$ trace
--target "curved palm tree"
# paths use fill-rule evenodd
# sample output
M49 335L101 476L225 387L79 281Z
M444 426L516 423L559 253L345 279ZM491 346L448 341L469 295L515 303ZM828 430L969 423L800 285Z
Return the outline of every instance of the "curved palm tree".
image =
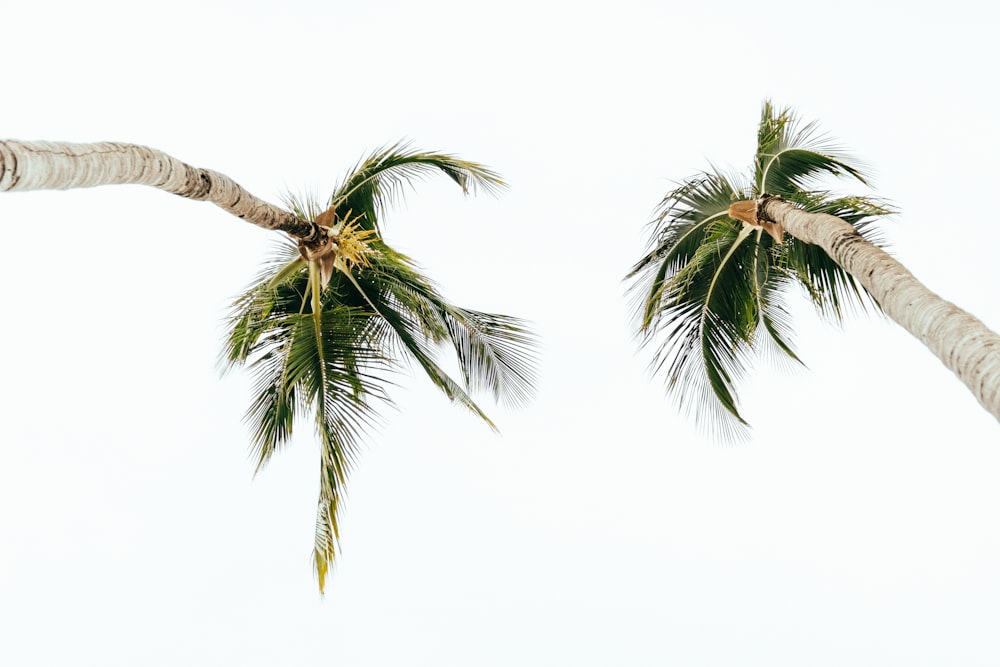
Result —
M0 144L0 191L79 188L113 184L143 184L191 199L209 201L240 218L266 229L286 232L294 241L283 242L252 285L234 302L222 363L227 367L247 365L254 377L256 395L247 413L258 470L290 439L296 421L311 412L320 443L320 484L314 551L315 569L322 593L337 551L339 506L363 430L377 419L378 404L391 402L386 390L402 364L413 361L450 398L495 427L468 392L485 390L497 399L517 405L528 397L535 378L535 339L520 319L452 306L407 256L395 251L382 240L380 222L385 211L413 181L442 171L465 191L481 189L494 193L505 185L496 173L478 164L440 153L415 151L399 144L377 151L355 165L325 204L289 196L286 210L255 197L224 174L192 166L158 150L140 145L108 142L88 144L2 140ZM438 365L439 347L452 345L461 375L458 382Z
M648 250L628 275L642 344L654 348L653 370L666 373L668 389L702 426L723 439L746 437L748 424L739 411L735 388L753 352L767 345L798 362L789 337L792 329L785 300L792 285L802 286L823 317L839 321L848 306L879 308L920 339L962 379L986 408L1000 420L1000 337L976 319L928 290L897 261L880 249L873 222L892 211L884 202L865 196L838 196L827 190L812 189L825 176L847 176L866 184L865 171L831 141L818 134L815 124L798 125L789 109L778 110L764 102L753 169L747 178L713 169L687 180L666 195L657 209Z
M534 381L533 338L522 322L514 318L475 311L450 304L407 256L395 251L382 240L380 222L390 203L400 196L409 182L439 170L462 186L494 190L503 185L498 176L482 166L437 153L419 153L398 145L376 152L358 164L335 189L326 206L291 196L285 204L300 218L318 222L336 242L319 251L285 242L245 293L236 300L230 319L224 361L227 366L247 365L254 376L255 397L247 413L258 470L290 439L296 419L310 411L320 443L320 484L313 560L321 592L337 552L339 507L348 473L355 460L359 438L375 418L378 405L390 401L386 390L392 374L405 361L414 362L444 394L495 427L468 392L483 389L498 399L520 404L527 397ZM455 381L439 366L436 353L440 344L449 344L454 350L463 381Z

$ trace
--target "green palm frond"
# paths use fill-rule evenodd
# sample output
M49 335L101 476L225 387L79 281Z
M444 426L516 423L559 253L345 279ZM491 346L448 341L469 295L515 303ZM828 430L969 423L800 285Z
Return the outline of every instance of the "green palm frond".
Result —
M445 320L466 386L469 390L488 392L498 402L515 406L522 405L529 400L537 380L537 357L535 352L537 340L524 321L513 317L449 306L444 311Z
M377 422L376 403L387 401L385 372L393 366L381 351L379 326L367 310L348 305L333 304L317 309L307 281L317 281L316 273L303 268L298 275L276 285L273 276L263 275L239 300L230 321L229 358L233 364L247 364L253 376L255 397L245 417L251 429L251 448L258 472L290 438L296 421L312 410L315 415L315 428L320 441L321 480L314 553L321 591L324 587L336 544L338 513L348 472L355 461L363 432ZM280 264L291 253L284 247L271 265L279 274L288 264Z
M385 246L374 257L370 273L373 280L392 297L387 301L400 304L403 310L416 316L424 336L436 342L449 341L454 349L463 378L466 391L487 391L496 401L516 405L527 402L537 378L535 371L537 340L522 320L508 316L481 312L455 306L445 300L434 285L420 274L410 258Z
M816 123L810 123L800 127L790 108L776 110L768 100L764 105L758 132L758 145L754 163L755 196L766 194L778 195L787 198L808 187L824 176L851 176L867 185L866 168L829 138L820 134Z
M385 321L394 338L397 347L420 366L428 377L449 399L465 407L485 421L492 429L496 430L496 426L461 386L457 383L438 365L435 346L444 335L443 331L428 326L429 320L420 313L407 308L404 304L393 298L384 298L378 291L378 285L364 286L354 276L349 276L353 285L371 307L373 312Z
M773 343L777 353L771 356L779 363L787 359L799 365L803 364L794 349L793 330L791 315L786 304L787 297L794 280L776 268L772 268L764 275L760 276L755 286L761 323L769 336L763 338L763 347L766 352L770 342ZM762 259L772 254L761 250Z
M310 406L321 408L332 400L335 404L348 406L341 418L320 414L330 428L357 435L371 418L370 404L373 399L385 400L384 381L378 372L391 369L391 363L380 350L380 331L367 310L352 305L331 304L316 311L307 289L308 271L304 270L297 280L268 289L269 281L265 275L238 299L229 320L230 332L227 342L227 359L230 366L247 364L254 379L255 399L246 416L252 430L252 443L258 470L288 441L296 416ZM345 443L353 442L352 438L344 438ZM284 248L279 255L286 256Z
M416 363L434 384L454 402L463 405L495 429L495 425L471 397L469 392L486 390L499 400L517 404L526 400L535 381L535 338L519 319L461 308L449 303L408 257L395 251L380 238L379 222L387 206L398 199L408 183L439 170L467 190L481 188L494 192L504 184L496 174L483 166L440 153L421 153L399 144L376 152L358 164L334 192L326 209L312 197L288 195L284 203L300 217L312 221L331 210L341 245L351 228L351 248L333 246L332 275L326 275L313 254L307 263L294 243L284 241L244 293L234 301L222 357L224 367L247 366L254 380L255 396L246 416L251 431L252 451L258 470L289 440L296 423L311 413L320 445L320 481L313 560L322 593L338 551L339 521L346 481L365 433L379 421L378 406L392 403L387 391L392 377L407 361ZM464 382L458 383L442 369L437 355L444 344L454 348Z
M828 191L807 189L824 176L849 176L865 182L865 170L811 124L800 127L789 109L778 110L765 101L758 131L758 148L749 180L717 169L694 176L668 193L656 208L646 252L629 273L631 303L642 346L653 349L652 371L666 375L667 388L685 411L692 413L700 426L727 441L746 436L748 424L739 411L736 390L754 352L769 349L794 362L801 363L793 347L791 318L785 300L792 284L802 285L821 315L838 321L846 308L875 305L861 287L819 248L786 235L780 244L762 230L730 217L730 204L765 194L777 194L809 211L827 213L848 221L869 241L880 242L872 222L892 212L887 204L873 198L836 196Z
M339 219L344 219L348 214L359 217L363 228L381 232L379 222L382 215L389 207L401 199L408 186L437 172L443 173L461 187L464 193L480 190L497 195L506 185L497 173L480 164L463 160L448 154L433 152L422 152L411 149L407 143L401 142L377 150L357 164L336 187L328 202L328 207L335 210Z
M631 290L643 304L640 328L644 330L656 327L656 320L663 314L661 306L669 278L690 263L695 254L702 245L713 225L722 220L729 220L728 211L734 193L741 190L719 173L706 173L693 178L668 194L657 207L656 216L651 223L652 233L648 252L633 268L626 278L640 281Z

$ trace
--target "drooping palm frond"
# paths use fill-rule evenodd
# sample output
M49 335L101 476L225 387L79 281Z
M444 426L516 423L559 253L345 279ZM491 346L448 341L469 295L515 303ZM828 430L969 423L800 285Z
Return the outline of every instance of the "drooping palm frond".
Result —
M320 447L320 485L313 556L315 570L322 593L338 550L339 522L346 482L365 432L378 421L378 403L391 403L387 389L404 362L413 361L451 400L464 406L496 429L468 392L486 389L498 399L518 404L528 397L535 379L534 338L521 320L452 306L408 258L392 249L380 238L379 221L386 207L400 196L406 184L437 169L468 190L479 186L491 191L503 185L498 176L483 166L438 153L419 153L398 144L364 159L335 191L326 210L310 197L288 196L285 204L301 218L314 221L322 215L335 223L330 232L335 235L333 270L328 276L318 260L303 258L295 244L284 242L249 287L233 304L223 358L226 367L247 365L254 377L255 397L247 413L258 470L287 442L298 419L312 413ZM437 357L441 345L448 343L454 348L464 383L455 382L441 367Z
M497 173L482 165L442 153L415 151L408 144L400 142L375 151L357 164L335 188L328 202L328 207L334 209L339 219L343 219L348 215L359 218L363 228L380 231L379 222L384 212L402 197L406 189L415 182L439 172L443 173L461 187L465 193L481 190L494 195L504 188L505 184Z
M693 413L697 423L726 441L741 438L747 424L738 409L735 388L746 369L748 355L756 337L760 310L766 305L755 290L761 276L766 276L771 258L766 244L754 230L728 216L729 205L749 192L749 186L734 176L717 171L696 176L667 195L658 208L647 253L633 268L627 278L634 280L630 290L643 346L653 348L652 372L667 374L667 388L685 411Z
M363 433L377 421L376 403L387 402L385 371L392 367L381 351L378 324L367 311L355 306L334 304L317 310L300 276L272 287L270 280L262 280L243 296L230 321L229 358L234 365L247 363L254 378L255 397L246 415L251 431L251 444L258 471L290 439L295 422L312 411L320 444L321 479L314 556L321 592L324 588L332 556L335 551L339 509L347 475L355 461ZM306 280L316 280L314 272L303 271Z
M723 175L705 173L691 179L666 195L657 208L657 214L651 224L652 230L648 252L633 268L627 277L639 280L632 291L642 304L640 328L644 330L655 329L657 319L664 314L661 305L670 280L676 273L689 264L707 236L711 226L721 220L729 220L728 209L738 188Z
M466 391L484 391L490 393L496 401L516 405L527 402L536 381L536 339L522 320L508 316L481 312L452 305L442 296L435 285L421 275L410 258L383 245L376 245L381 249L374 256L369 277L392 297L387 301L401 305L401 309L419 318L421 330L427 338L436 342L449 342L454 350Z
M383 381L373 370L387 365L364 332L357 332L368 315L364 312L344 307L322 312L319 331L313 313L295 314L272 318L265 342L257 346L249 362L256 396L247 413L251 434L252 449L258 471L289 440L297 416L310 407L333 403L344 407L322 416L330 428L342 433L345 450L337 456L338 460L348 460L354 457L350 449L362 426L372 419L370 402L376 398L384 398Z
M659 317L656 328L648 330L647 343L658 340L653 362L654 371L666 370L669 390L684 408L720 404L724 411L713 411L708 421L703 421L699 412L694 413L698 422L710 428L718 427L728 439L740 432L736 425L745 423L737 408L734 386L743 374L747 347L752 343L756 330L756 301L751 294L753 261L752 229L728 219L719 219L710 224L700 246L685 265L672 274L659 300L668 309ZM714 403L705 401L712 396L718 400ZM727 416L735 418L734 425Z
M864 170L812 124L800 127L789 109L778 110L765 101L758 131L758 149L748 181L716 169L690 178L668 193L657 207L646 252L627 275L641 345L653 349L652 371L665 374L667 387L685 411L693 412L698 424L724 441L745 437L748 424L738 409L737 384L746 372L752 353L768 348L797 363L786 296L791 285L801 284L821 314L838 321L846 307L870 307L874 303L850 276L817 247L785 235L780 243L767 233L730 216L730 206L734 201L754 199L764 194L780 195L809 211L832 214L849 222L870 241L879 242L872 221L891 212L886 204L872 198L836 196L827 191L806 189L824 176L849 176L866 183Z

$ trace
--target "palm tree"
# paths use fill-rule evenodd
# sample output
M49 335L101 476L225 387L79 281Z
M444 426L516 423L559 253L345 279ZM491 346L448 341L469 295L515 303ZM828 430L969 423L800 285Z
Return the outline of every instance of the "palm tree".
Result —
M390 374L404 360L412 361L448 396L496 428L466 390L488 390L496 399L519 403L528 397L534 378L532 354L533 338L520 320L463 308L449 304L408 258L382 241L380 221L386 209L409 181L440 169L464 187L467 182L491 190L502 184L496 174L480 166L439 154L414 152L396 146L373 153L346 176L322 208L316 202L290 197L286 204L302 219L316 220L335 233L340 249L319 258L286 242L256 280L234 304L224 362L230 366L248 364L255 381L255 397L248 413L258 470L289 439L297 415L310 409L320 443L320 484L313 560L321 591L337 551L339 507L347 474L356 458L359 436L374 418L376 405L390 401L386 392ZM437 364L435 346L448 342L454 349L464 381L456 382Z
M748 424L738 409L736 386L746 369L751 353L768 346L799 362L790 341L791 323L785 300L792 285L801 285L823 317L838 321L849 306L877 307L921 340L964 382L987 410L1000 420L1000 337L977 319L927 289L896 260L882 250L873 222L892 211L883 201L867 196L841 196L816 188L823 176L846 176L867 184L864 170L811 124L799 126L789 108L779 110L764 102L752 172L746 177L713 169L686 180L664 197L655 213L648 250L628 275L642 345L653 348L653 371L666 373L668 391L677 397L683 409L694 412L697 423L723 439L746 437Z
M365 430L377 420L379 404L392 403L387 391L394 375L406 362L414 362L447 397L472 411L495 430L495 425L469 395L484 390L498 400L517 405L528 398L535 379L534 337L519 319L459 307L449 303L408 257L392 249L382 238L380 223L385 212L412 182L439 170L467 191L480 188L493 193L505 186L497 174L484 166L441 153L418 152L400 143L374 152L351 169L323 206L314 200L287 196L287 211L259 200L222 174L194 168L152 148L123 144L59 144L0 141L0 190L83 187L111 183L142 183L195 199L206 199L262 227L288 232L296 241L283 241L254 281L233 305L222 361L226 368L247 365L253 377L255 395L247 414L258 471L290 438L296 422L310 412L320 444L320 484L313 559L321 593L338 550L338 517L346 481ZM456 381L439 366L438 348L447 343L454 349L462 380Z

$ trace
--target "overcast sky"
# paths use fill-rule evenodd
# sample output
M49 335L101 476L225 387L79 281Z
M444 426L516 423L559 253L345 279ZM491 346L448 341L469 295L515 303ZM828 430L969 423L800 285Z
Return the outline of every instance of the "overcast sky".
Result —
M542 338L541 378L534 402L520 410L491 408L499 438L417 376L402 378L383 427L372 435L351 483L341 532L343 552L325 598L318 595L310 563L318 476L317 447L306 423L291 445L254 479L243 415L251 395L245 374L220 377L216 364L228 303L252 277L274 237L213 207L134 185L78 191L0 194L0 379L0 665L334 665L350 666L985 665L1000 664L1000 428L951 373L905 331L879 317L853 317L840 329L820 322L804 302L795 309L803 370L777 369L764 358L741 387L742 406L754 429L749 443L724 447L703 436L672 404L636 349L621 278L642 252L653 208L674 183L713 163L744 170L752 157L760 105L766 97L816 121L874 169L876 191L903 211L883 224L894 254L931 288L1000 330L994 201L998 176L997 10L980 3L814 3L656 2L251 2L0 2L4 61L0 92L0 138L143 143L228 175L270 202L287 190L323 193L366 152L399 139L489 164L512 185L501 198L467 197L443 178L422 183L386 221L388 242L416 258L457 304L529 318Z

